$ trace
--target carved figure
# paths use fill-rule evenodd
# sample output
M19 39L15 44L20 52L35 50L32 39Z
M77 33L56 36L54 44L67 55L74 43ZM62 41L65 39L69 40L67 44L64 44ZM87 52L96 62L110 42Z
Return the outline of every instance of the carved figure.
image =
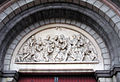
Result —
M75 55L77 54L75 50L76 49L75 46L76 43L71 43L74 42L69 39L71 38L68 38L67 41L68 42L67 45L68 45L67 48L67 54L65 55L69 55L67 57L69 56L73 58L73 61L77 60L76 59ZM75 38L75 37L74 36L74 38ZM77 41L76 40L76 42L77 42ZM73 44L73 45L72 46L72 44ZM67 59L67 58L66 57L66 59Z
M35 46L36 52L34 58L35 61L40 61L44 58L42 57L43 55L43 43L41 37L39 37L39 40L38 40L36 45Z
M60 51L59 44L59 38L57 34L53 39L52 39L55 46L54 48L53 55L53 61L56 61L56 57L57 57Z
M97 61L97 54L95 48L92 43L91 43L89 39L88 39L84 36L82 34L76 35L75 34L71 37L65 37L62 33L61 35L49 36L51 35L46 36L46 38L42 40L42 38L40 37L35 38L35 35L32 36L23 44L18 52L18 55L16 57L16 62L58 62L75 61Z
M29 44L28 46L27 42L24 46L22 51L23 53L22 61L25 61L25 57L26 59L30 54Z
M67 47L67 43L64 35L60 35L59 39L59 43L60 49L65 49Z
M29 45L30 47L34 46L36 41L35 36L32 36L29 40Z

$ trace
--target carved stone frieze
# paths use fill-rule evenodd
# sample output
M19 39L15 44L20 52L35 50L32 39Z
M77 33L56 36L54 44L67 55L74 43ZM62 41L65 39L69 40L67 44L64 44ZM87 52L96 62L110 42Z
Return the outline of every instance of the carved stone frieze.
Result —
M27 39L21 46L17 53L15 60L16 63L33 62L31 63L37 62L41 62L39 63L46 62L53 62L51 63L58 62L77 62L91 62L98 61L98 54L93 43L84 35L81 33L74 30L69 29L62 27L54 27L54 28L43 30L35 34L34 34Z

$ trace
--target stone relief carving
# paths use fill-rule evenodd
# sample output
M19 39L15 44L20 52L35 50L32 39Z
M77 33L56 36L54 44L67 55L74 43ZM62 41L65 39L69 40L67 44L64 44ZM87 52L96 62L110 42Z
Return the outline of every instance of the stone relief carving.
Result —
M44 38L40 37L42 36L35 37L35 35L33 35L28 39L26 41L21 47L18 52L16 56L15 62L17 63L22 62L82 62L86 61L89 62L98 61L98 55L96 50L92 42L86 37L80 33L76 34L72 34L72 36L69 36L69 37L64 34L55 34L54 36L52 35L48 35ZM57 27L56 31L58 29Z

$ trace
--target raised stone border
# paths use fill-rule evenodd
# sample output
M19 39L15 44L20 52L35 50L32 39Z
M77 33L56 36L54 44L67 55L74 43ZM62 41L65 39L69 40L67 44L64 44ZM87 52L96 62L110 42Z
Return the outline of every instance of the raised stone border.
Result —
M95 40L99 46L101 50L103 59L104 61L103 60L104 64L104 68L105 70L109 70L111 65L110 58L110 56L107 48L101 37L93 30L88 26L87 26L84 24L82 24L78 22L73 20L63 19L51 19L47 20L41 21L30 26L20 33L15 39L9 47L5 56L4 65L4 70L10 70L10 65L11 59L13 55L13 53L16 47L19 42L26 34L35 29L41 26L49 24L57 23L61 23L73 25L79 27L84 30L92 36Z

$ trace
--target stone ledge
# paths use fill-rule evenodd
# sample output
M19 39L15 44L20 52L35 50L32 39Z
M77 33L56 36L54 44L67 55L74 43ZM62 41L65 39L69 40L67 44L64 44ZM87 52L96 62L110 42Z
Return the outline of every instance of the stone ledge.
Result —
M116 74L118 73L116 72L120 72L120 65L114 65L112 69L111 74L115 75Z
M120 66L115 65L115 67L114 65L112 70L97 70L95 73L95 75L97 79L100 78L110 78L115 75L119 72L120 72ZM19 73L18 72L14 70L9 71L7 70L3 70L5 71L0 71L0 77L6 77L4 78L9 77L11 77L17 80L19 76Z
M102 78L108 77L106 78L111 77L110 71L108 70L98 70L95 72L96 78L101 78L104 77Z
M115 65L110 69L112 70L97 70L95 73L95 75L97 79L100 78L110 78L117 74L119 71L120 73L120 65Z
M0 77L6 78L8 77L15 78L13 79L18 80L19 75L17 71L12 71L14 70L9 71L5 70L4 71L0 71Z

